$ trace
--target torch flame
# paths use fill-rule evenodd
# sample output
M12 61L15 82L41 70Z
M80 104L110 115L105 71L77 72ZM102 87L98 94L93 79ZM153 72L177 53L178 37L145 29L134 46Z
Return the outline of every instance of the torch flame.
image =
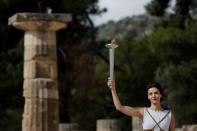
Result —
M115 40L113 38L111 41L111 44L114 44L115 42Z

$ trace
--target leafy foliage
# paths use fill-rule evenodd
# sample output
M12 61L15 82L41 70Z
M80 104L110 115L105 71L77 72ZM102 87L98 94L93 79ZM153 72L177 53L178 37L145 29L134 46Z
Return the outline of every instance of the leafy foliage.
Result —
M197 122L196 119L197 113L196 109L197 107L196 101L197 103L197 90L196 86L197 84L195 79L197 76L197 62L195 59L188 62L183 62L178 65L170 64L170 65L163 68L158 68L156 75L156 79L161 82L164 88L167 95L165 102L165 104L173 110L176 117L177 125L190 124L194 124Z
M163 16L164 16L166 12L166 9L169 5L169 1L171 0L152 0L150 3L145 6L146 9L148 13L155 16L160 16L158 17Z
M0 73L1 71L0 80L0 84L1 82L0 89L0 98L1 96L0 103L0 115L2 119L1 118L0 125L1 125L0 129L3 130L21 130L22 112L23 108L24 100L22 97L23 73L22 75L23 67L23 41L22 39L19 43L18 41L17 47L9 50L7 53L1 53L0 56L1 59L0 64Z

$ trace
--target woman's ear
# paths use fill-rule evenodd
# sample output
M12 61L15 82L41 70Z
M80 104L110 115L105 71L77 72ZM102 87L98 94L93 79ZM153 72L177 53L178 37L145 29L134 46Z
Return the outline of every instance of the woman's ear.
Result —
M163 98L163 96L161 93L161 98L159 99Z

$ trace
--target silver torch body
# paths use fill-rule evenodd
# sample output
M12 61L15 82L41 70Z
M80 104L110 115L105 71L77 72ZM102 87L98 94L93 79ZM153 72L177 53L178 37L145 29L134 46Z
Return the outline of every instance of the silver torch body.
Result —
M113 43L110 43L105 45L107 46L105 47L109 48L109 64L110 78L112 78L113 80L114 76L114 60L115 48L116 48L119 46ZM112 88L112 86L109 87Z

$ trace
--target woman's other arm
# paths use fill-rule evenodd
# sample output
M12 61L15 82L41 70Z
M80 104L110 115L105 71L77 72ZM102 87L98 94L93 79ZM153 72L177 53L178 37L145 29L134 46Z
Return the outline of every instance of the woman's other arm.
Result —
M170 124L169 131L175 131L175 118L173 114L171 116L171 120Z
M123 106L120 101L117 95L115 87L115 81L113 79L109 78L108 79L108 86L112 86L111 90L114 104L116 109L117 110L129 116L132 116L137 117L141 119L143 119L143 116L144 108L135 108L127 106Z

